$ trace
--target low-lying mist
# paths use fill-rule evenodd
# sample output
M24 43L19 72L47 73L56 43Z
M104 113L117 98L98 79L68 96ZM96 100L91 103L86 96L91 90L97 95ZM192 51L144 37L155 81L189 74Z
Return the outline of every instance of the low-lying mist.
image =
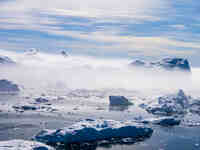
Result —
M30 88L41 89L46 88L59 90L68 89L103 89L107 88L116 89L139 90L159 89L168 90L180 89L193 90L197 91L200 87L200 81L199 77L200 73L200 69L196 68L192 68L192 74L175 71L171 72L158 69L154 69L154 70L130 68L128 65L132 60L118 59L101 59L92 57L80 56L71 56L65 57L60 54L51 54L39 53L35 55L28 55L24 53L20 53L4 51L1 51L1 55L7 56L16 61L17 65L15 66L1 66L0 75L0 79L7 79L12 81L18 84L22 87L26 88Z

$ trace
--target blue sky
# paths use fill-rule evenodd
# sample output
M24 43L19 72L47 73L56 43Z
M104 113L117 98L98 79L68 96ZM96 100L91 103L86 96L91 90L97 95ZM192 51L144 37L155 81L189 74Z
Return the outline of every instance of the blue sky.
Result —
M66 49L70 54L85 55L90 55L100 57L154 58L158 58L166 56L188 57L194 66L200 66L198 60L200 56L199 46L200 32L200 17L199 13L200 7L198 0L176 0L172 1L168 0L127 0L123 1L119 0L103 0L99 1L95 0L60 0L56 1L48 0L0 0L0 49L19 51L26 50L30 48L36 48L46 52L58 52L62 49Z

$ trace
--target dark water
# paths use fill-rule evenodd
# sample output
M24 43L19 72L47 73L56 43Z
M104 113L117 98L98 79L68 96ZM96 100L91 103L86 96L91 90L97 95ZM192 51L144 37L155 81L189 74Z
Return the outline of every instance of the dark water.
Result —
M152 126L154 132L151 137L146 139L143 141L138 142L134 144L122 145L117 144L113 145L107 145L103 147L89 146L81 147L80 149L88 148L86 150L200 150L200 127L186 127L184 126L168 127ZM37 133L44 128L52 129L59 128L67 126L80 119L84 119L86 116L74 116L70 115L63 118L57 114L56 116L45 116L39 113L33 113L29 114L23 113L24 114L16 113L12 113L0 113L0 141L15 139L22 139L29 140ZM125 117L129 119L133 118L132 112L127 114L121 110L114 113L108 112L112 116L108 116L108 119L113 119L116 115L119 120ZM9 97L5 98L4 96L4 101L17 101L16 97L13 98ZM57 148L57 150L66 150L65 148ZM133 111L137 109L132 108ZM113 107L112 109L109 111L113 111ZM68 148L67 150L71 150Z
M171 127L173 128L165 127L161 127L163 128L158 127L154 127L154 132L151 138L144 140L146 141L141 142L131 145L112 145L108 148L105 148L101 147L95 149L97 150L143 150L200 150L200 128L179 127Z

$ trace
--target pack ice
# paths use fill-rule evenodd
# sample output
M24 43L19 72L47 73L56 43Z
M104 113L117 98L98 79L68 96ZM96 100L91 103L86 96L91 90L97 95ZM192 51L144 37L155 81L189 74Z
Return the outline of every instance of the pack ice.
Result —
M141 138L145 138L150 137L153 132L152 128L145 127L141 125L134 122L122 122L111 120L97 120L88 119L81 121L71 126L60 129L54 130L44 130L37 134L35 137L36 140L42 142L50 144L55 144L59 143L66 144L78 144L86 142L93 142L105 140L117 139L130 138L134 139Z
M54 150L54 148L52 148L42 143L37 142L33 141L16 140L11 140L9 141L1 141L0 144L0 150Z

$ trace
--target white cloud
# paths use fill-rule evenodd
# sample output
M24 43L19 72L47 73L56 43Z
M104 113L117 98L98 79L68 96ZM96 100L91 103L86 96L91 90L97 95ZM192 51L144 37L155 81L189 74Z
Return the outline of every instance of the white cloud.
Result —
M134 0L127 0L122 2L121 0L103 0L99 1L95 0L61 0L57 1L47 0L19 0L15 1L10 1L0 4L0 30L10 30L15 29L20 30L37 31L42 32L51 36L70 37L84 41L72 41L68 47L79 49L88 48L88 51L94 49L98 49L104 52L108 51L129 53L130 55L134 55L134 53L148 55L159 55L163 54L180 55L191 55L197 53L199 48L198 41L194 42L175 40L166 35L148 36L143 35L139 37L135 35L129 36L123 36L118 34L122 31L121 27L116 28L112 27L105 29L105 25L101 30L96 29L96 31L90 32L79 30L73 31L61 26L65 24L82 25L86 26L90 24L99 22L118 23L122 23L125 25L130 23L141 23L145 21L150 21L155 22L169 17L167 16L163 16L163 12L171 7L171 3L164 0L142 0L138 1ZM66 17L77 17L91 19L93 22L84 22L68 21ZM10 43L6 41L1 41L1 46L17 47L18 43ZM185 28L185 26L181 24L171 25L171 27L181 30ZM48 43L48 45L55 45L59 42L54 39L54 42ZM20 43L20 46L27 45L23 47L28 47L26 41L29 39L25 39L25 43ZM66 20L60 19L60 17L65 17ZM30 38L28 43L29 45L31 40ZM185 50L176 50L180 48ZM42 39L38 39L36 43L39 41ZM34 42L34 37L31 42ZM60 42L65 43L65 40ZM65 44L61 45L65 47ZM190 49L189 51L185 49Z

